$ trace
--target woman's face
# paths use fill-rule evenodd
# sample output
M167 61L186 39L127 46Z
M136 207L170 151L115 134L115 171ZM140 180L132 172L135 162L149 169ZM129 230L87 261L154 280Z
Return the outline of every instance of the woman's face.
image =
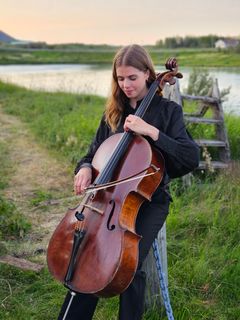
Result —
M135 102L142 99L146 94L148 90L146 83L147 78L148 79L149 75L149 71L144 72L138 69L131 66L121 66L116 68L116 71L118 84L121 89L130 100L131 101Z

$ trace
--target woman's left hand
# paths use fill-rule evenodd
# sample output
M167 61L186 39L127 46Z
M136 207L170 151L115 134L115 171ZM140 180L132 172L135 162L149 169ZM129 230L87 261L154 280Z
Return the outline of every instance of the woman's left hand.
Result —
M154 140L155 141L158 139L159 135L159 130L155 127L149 124L139 117L134 115L129 115L125 120L124 126L124 130L127 131L131 130L132 131L138 134L148 136Z

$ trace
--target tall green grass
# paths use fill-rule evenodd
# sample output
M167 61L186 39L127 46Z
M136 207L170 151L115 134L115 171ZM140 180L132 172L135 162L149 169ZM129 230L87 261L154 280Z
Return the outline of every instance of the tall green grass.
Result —
M240 313L239 301L240 293L240 242L239 226L240 216L239 204L240 194L239 139L240 118L228 115L226 119L231 147L232 157L236 160L228 171L204 179L194 178L192 188L185 189L177 179L172 185L173 202L167 224L169 289L173 309L176 320L203 319L214 320L238 320ZM50 150L55 150L56 155L61 155L71 165L85 153L88 144L93 136L103 111L105 100L99 97L58 93L46 93L30 91L11 85L0 83L0 103L5 111L17 116L27 123L35 137ZM0 265L2 286L0 290L0 298L4 306L0 311L0 317L7 320L20 319L55 319L63 299L65 289L51 278L46 270L37 274L18 270L14 268ZM117 298L108 300L101 300L97 310L95 320L117 320ZM149 310L144 318L153 320L166 319L162 310L162 318L157 310Z
M169 288L174 304L174 308L177 312L178 319L218 319L235 320L239 318L240 312L239 298L240 294L240 232L239 225L240 213L239 209L240 189L240 166L238 162L228 171L217 176L214 181L206 180L199 184L195 182L190 189L182 190L182 195L178 196L173 192L174 200L168 222L168 244Z
M226 125L228 134L229 141L231 152L231 158L235 160L239 160L240 158L240 128L239 117L232 115L229 114L225 116Z

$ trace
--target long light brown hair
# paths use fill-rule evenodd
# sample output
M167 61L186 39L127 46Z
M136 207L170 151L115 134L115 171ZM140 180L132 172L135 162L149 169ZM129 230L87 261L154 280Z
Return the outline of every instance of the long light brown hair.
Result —
M121 66L131 66L141 71L145 72L149 69L149 77L147 81L149 85L156 79L156 75L154 69L153 63L150 56L145 49L141 46L133 44L135 45L131 45L123 47L117 52L113 60L112 73L111 93L107 101L106 105L105 114L105 118L107 123L110 127L113 132L115 132L118 125L121 120L121 117L124 109L124 105L127 103L128 99L124 93L120 88L118 84L116 69Z

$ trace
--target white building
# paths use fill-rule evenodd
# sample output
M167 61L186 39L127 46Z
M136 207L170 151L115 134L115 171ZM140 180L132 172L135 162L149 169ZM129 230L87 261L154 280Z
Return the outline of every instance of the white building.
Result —
M215 42L215 48L225 49L228 48L232 48L236 47L239 43L239 40L235 39L230 39L231 38L227 39L220 39Z

